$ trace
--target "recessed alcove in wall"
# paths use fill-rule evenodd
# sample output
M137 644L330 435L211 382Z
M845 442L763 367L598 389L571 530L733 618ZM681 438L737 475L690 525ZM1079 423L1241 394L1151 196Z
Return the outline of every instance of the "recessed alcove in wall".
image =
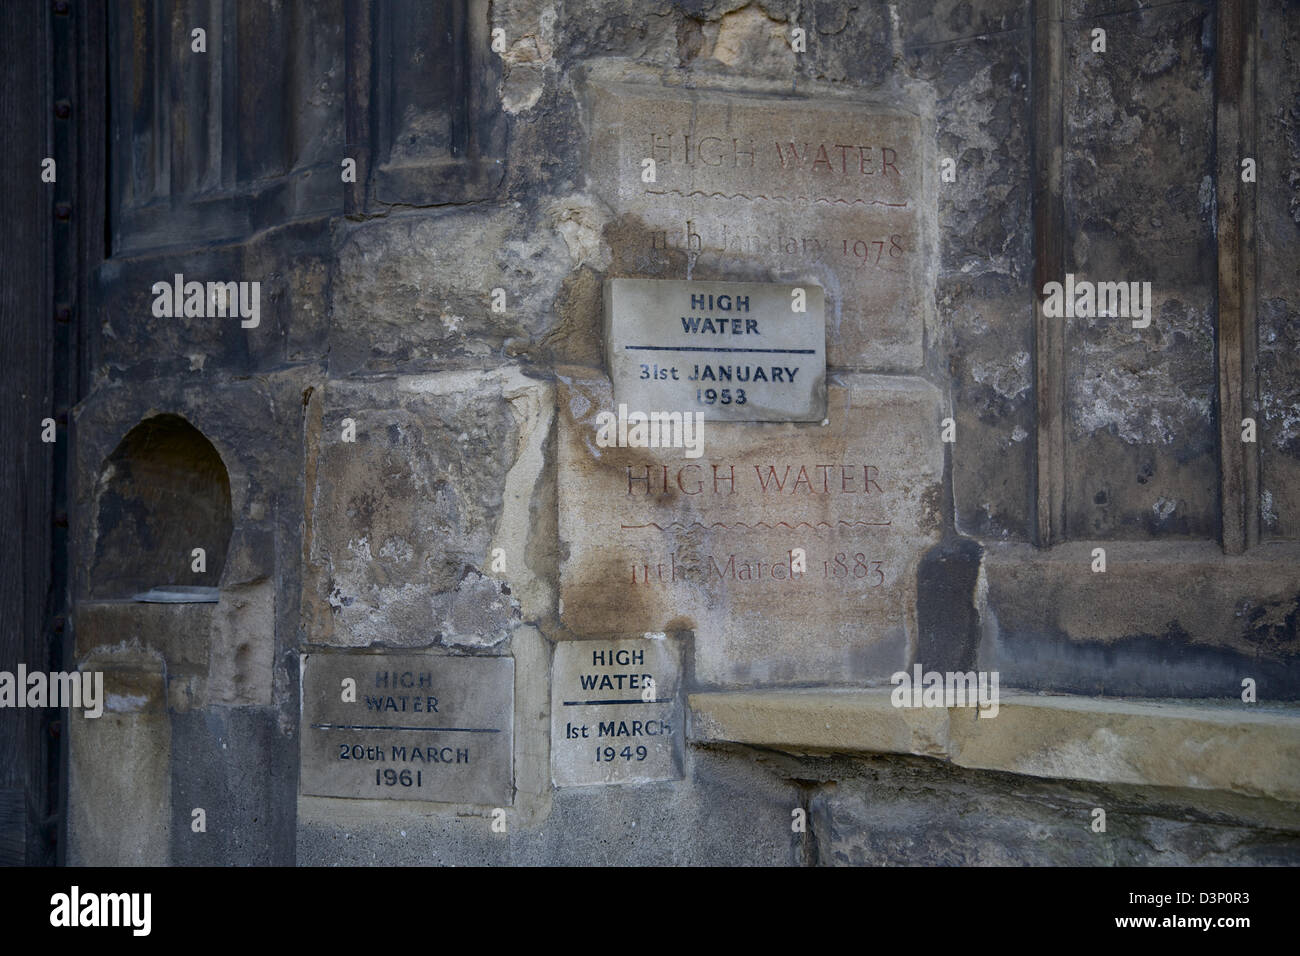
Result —
M195 590L187 596L181 588L214 588L219 584L232 532L230 478L219 453L205 436L180 415L164 414L145 419L129 431L105 462L97 482L94 560L90 571L89 588L91 598L127 598L159 587L170 589L179 600L215 600ZM195 548L204 550L204 570L193 570Z

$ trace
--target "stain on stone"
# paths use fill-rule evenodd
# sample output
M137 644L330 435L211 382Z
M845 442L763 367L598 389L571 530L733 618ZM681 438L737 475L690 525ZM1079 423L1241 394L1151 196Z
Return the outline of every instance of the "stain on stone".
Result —
M915 661L928 670L965 671L974 669L981 634L977 591L983 547L973 539L951 535L923 555L917 570L917 615L918 635Z
M1300 621L1300 593L1289 600L1256 604L1248 599L1238 605L1237 616L1245 618L1246 630L1243 636L1249 642L1258 646L1262 652L1273 654L1282 653L1293 655L1297 652L1298 621Z

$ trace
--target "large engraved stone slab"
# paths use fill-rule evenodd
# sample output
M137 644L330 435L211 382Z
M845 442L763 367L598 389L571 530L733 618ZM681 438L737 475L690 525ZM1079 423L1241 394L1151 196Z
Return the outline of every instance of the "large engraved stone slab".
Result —
M560 394L559 497L562 621L576 633L608 635L652 631L694 630L696 679L706 685L852 684L883 680L906 664L908 641L915 632L916 567L921 554L939 539L942 465L940 395L932 385L914 377L855 374L832 377L828 390L828 425L735 423L705 430L702 456L692 459L676 448L600 447L595 440L597 415L613 401L607 378L567 376Z
M827 290L827 360L831 365L903 370L921 366L924 323L932 285L927 264L934 260L934 228L921 209L933 165L926 157L920 117L900 110L827 96L779 98L594 82L587 87L591 112L589 164L594 188L619 217L618 228L607 231L615 258L641 274L816 283Z
M606 350L616 401L635 411L699 411L707 421L822 421L825 410L825 330L823 290L816 286L618 278L605 281L604 293Z
M552 770L555 786L625 783L681 778L682 713L680 697L680 662L676 639L664 637L609 641L568 640L557 643L552 672Z
M510 657L468 658L412 654L315 653L302 655L302 717L300 759L300 786L302 794L373 799L393 799L509 805L513 793L512 762L514 663ZM344 679L355 680L355 701L344 701Z

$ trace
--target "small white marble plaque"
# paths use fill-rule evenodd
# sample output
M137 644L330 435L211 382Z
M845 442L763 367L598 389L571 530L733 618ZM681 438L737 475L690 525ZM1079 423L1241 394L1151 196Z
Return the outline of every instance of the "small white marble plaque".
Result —
M819 286L620 278L605 281L605 341L615 400L632 412L701 412L707 421L822 421L826 410L824 294Z
M680 654L675 639L663 637L620 640L567 640L557 644L552 671L552 774L557 787L680 779L681 771L682 711L680 697Z

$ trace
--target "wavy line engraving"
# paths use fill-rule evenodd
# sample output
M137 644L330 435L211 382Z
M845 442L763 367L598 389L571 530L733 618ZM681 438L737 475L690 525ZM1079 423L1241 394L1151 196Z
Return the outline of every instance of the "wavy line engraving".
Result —
M771 196L760 194L753 196L742 193L728 194L718 191L693 190L687 193L673 187L665 190L645 190L646 194L659 196L674 195L686 198L697 196L709 198L735 199L740 198L749 201L761 200L780 202L795 202L858 205L879 205L894 208L908 208L908 202L894 203L877 200L852 199L799 196L790 197L779 194Z

